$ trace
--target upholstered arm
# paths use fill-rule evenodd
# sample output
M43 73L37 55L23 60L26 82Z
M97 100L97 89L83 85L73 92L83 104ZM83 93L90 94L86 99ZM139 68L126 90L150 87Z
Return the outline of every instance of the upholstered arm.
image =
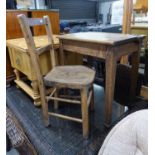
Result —
M133 113L128 116L119 122L110 132L106 138L100 150L98 155L147 155L148 153L148 110L140 110L140 111Z

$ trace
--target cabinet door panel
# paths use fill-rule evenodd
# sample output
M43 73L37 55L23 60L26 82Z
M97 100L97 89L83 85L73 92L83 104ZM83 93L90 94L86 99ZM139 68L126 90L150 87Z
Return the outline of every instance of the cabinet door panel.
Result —
M46 15L48 15L50 19L52 28L53 34L58 34L60 33L59 22L59 12L55 11L32 11L32 18L41 18ZM40 26L36 26L35 28L34 26L34 35L38 36L39 35L45 35L46 33L46 31L44 27Z
M6 39L12 39L24 37L23 36L18 20L17 17L17 15L21 14L25 14L27 17L27 12L25 11L19 11L11 10L7 10L6 13ZM10 59L8 51L8 49L6 49L6 78L8 79L12 77L14 77L14 75L13 70L11 66Z
M25 11L6 11L6 39L12 39L24 37L23 36L18 20L17 17L17 15L21 14L25 14L27 17L27 12Z

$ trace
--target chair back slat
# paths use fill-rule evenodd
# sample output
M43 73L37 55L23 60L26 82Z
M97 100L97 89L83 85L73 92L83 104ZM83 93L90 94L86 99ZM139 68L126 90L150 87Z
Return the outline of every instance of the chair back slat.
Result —
M44 16L43 18L45 25L46 30L48 37L49 44L50 42L52 47L50 51L50 53L52 66L53 68L56 64L55 55L53 44L54 43L52 35L53 35L53 33L51 27L50 21L48 17L49 16Z
M39 18L27 18L29 26L43 25L45 25L43 19Z

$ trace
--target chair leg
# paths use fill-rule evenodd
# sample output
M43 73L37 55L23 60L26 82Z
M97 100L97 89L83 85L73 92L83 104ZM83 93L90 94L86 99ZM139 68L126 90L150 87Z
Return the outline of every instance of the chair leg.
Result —
M59 106L58 101L54 100L54 109L57 110ZM55 94L54 92L54 97L56 97L57 99L59 92L59 90L56 90Z
M43 118L45 127L48 127L50 123L49 124L49 119L48 108L48 104L46 100L43 102L45 103L41 102L44 104L42 104Z
M43 116L44 124L47 128L49 125L49 120L48 107L48 101L46 99L46 95L44 87L43 89L39 84L40 92L41 100L42 110Z
M94 90L93 83L91 86L92 94L90 106L91 111L94 111Z
M88 117L89 112L88 114L87 100L87 89L86 88L82 88L81 91L81 100L82 104L81 102L82 117L82 121L83 133L83 137L87 139L89 134L89 124L88 120L89 116Z

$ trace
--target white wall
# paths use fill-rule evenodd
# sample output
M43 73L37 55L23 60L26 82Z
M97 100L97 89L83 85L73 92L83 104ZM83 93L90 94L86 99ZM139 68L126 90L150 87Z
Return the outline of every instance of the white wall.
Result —
M21 1L17 1L17 9L35 9L35 5L34 0L29 0L25 1L19 0Z
M120 0L115 2L112 4L112 11L111 24L118 24L122 25L123 19L123 13L124 9L123 11L124 4L124 0Z
M102 18L103 24L106 24L107 22L107 15L109 12L110 7L112 3L113 2L99 2L99 14L103 14L103 20Z
M37 5L37 9L46 9L46 7L44 3L44 0L36 0Z
M107 22L107 15L109 12L110 9L111 17L111 24L118 24L122 25L123 11L123 4L124 0L117 0L117 1L101 2L99 2L100 6L99 4L99 14L103 14L103 18L102 21L103 19L103 24L106 24Z
M20 9L26 9L28 7L30 9L35 9L35 4L34 0L29 0L26 2L23 1L17 5L17 8ZM44 0L36 0L36 9L46 9L46 7L44 3ZM29 5L24 5L24 3L27 4Z

